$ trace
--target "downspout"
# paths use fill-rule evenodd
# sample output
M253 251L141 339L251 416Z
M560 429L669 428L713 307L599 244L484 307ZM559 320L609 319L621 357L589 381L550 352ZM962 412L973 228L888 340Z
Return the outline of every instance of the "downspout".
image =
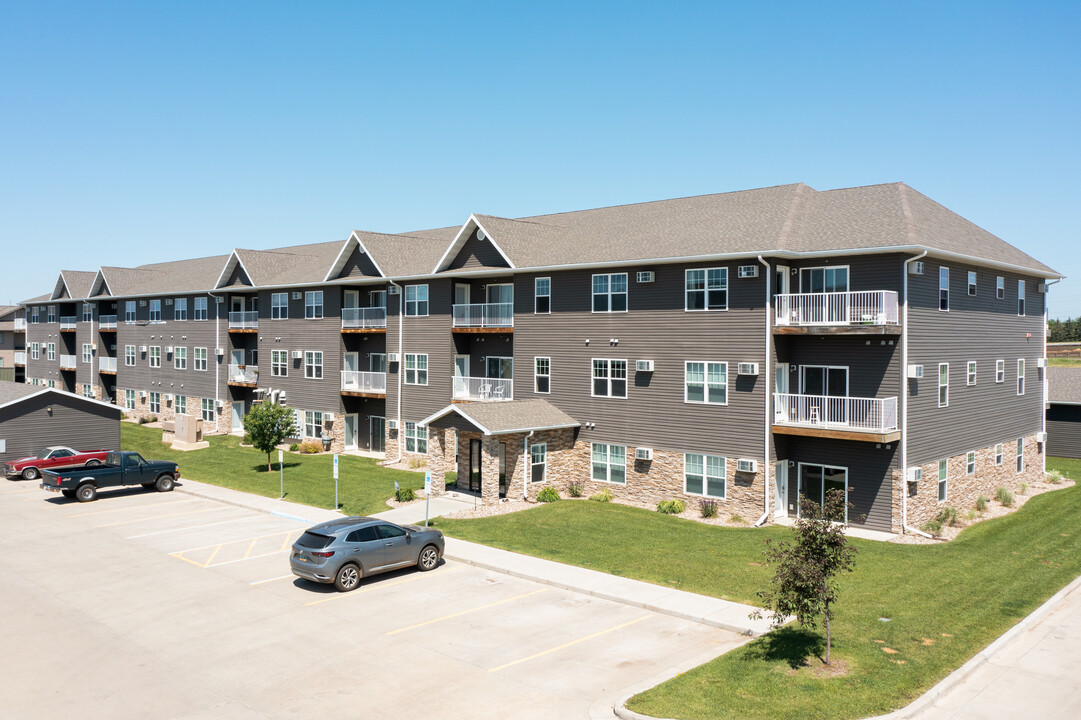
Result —
M1041 431L1046 439L1046 414L1049 395L1049 388L1046 363L1047 363L1048 308L1046 297L1045 296L1044 304L1043 341L1043 351L1042 356L1046 365L1043 369L1043 391L1042 395L1043 399L1043 407L1041 411ZM1045 439L1042 457L1044 475L1046 476L1047 472L1046 462L1047 454L1047 444ZM1049 292L1050 285L1061 282L1061 278L1044 282Z
M907 446L908 434L907 430L908 408L909 403L907 370L908 364L908 334L909 330L908 319L909 298L908 293L908 267L910 263L918 260L927 255L927 251L904 261L902 269L903 300L902 307L902 365L901 369L902 407L901 463L903 476L902 481L902 532L911 532L927 538L932 538L929 534L909 526L907 516L907 485L908 481Z
M402 385L403 381L402 362L404 324L403 320L404 308L404 287L388 279L389 284L399 289L398 295L399 301L398 356L399 373L398 371L396 421L398 428L398 445L397 462L401 463L403 455L403 438L404 428L402 424Z
M764 456L764 514L752 525L757 528L770 517L770 463L771 406L772 394L769 388L769 381L772 377L771 362L771 349L772 329L770 320L771 302L771 268L768 262L763 259L762 255L758 255L757 259L764 266L766 273L766 289L764 310L765 340L765 355L763 367L763 375L765 379Z
M529 441L534 434L535 430L530 430L523 440L523 486L523 499L528 501L528 488L530 476L530 465L531 461Z
M225 299L208 292L209 297L215 298L215 407L215 432L220 431L220 415L219 408L221 404L220 397L220 367L223 356L219 357L217 353L218 348L224 349L220 342L220 305L225 303L217 301Z

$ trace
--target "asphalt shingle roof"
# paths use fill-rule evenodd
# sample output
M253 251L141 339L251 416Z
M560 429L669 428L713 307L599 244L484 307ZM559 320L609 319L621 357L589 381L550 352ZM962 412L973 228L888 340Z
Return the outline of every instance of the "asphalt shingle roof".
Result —
M94 280L97 274L95 271L82 271L62 270L60 274L67 288L70 298L84 298L88 297Z
M1073 367L1047 367L1048 387L1048 402L1053 403L1072 403L1081 404L1081 368Z
M524 432L546 428L577 427L581 424L570 416L544 399L531 399L500 402L455 404L432 416L442 416L450 412L456 412L492 435L513 432Z
M225 255L150 264L130 268L102 266L101 271L112 296L124 296L146 294L194 292L212 290L229 256Z
M434 267L459 228L453 228L453 232L445 237L449 228L433 231L434 235L421 235L417 234L401 235L375 233L363 231L355 231L356 236L369 252L371 257L385 275L389 277L396 277L427 274Z

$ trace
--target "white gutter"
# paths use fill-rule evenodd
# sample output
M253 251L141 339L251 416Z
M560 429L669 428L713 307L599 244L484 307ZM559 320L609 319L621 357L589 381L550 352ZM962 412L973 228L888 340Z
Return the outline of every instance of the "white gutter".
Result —
M403 370L403 340L404 324L403 320L404 310L404 287L388 279L389 284L399 288L398 296L399 302L398 355L398 363L399 367L397 387L397 400L396 417L398 428L398 451L397 462L402 462L403 450L404 427L402 423L402 396Z
M528 488L530 477L531 458L529 440L534 434L535 430L530 430L528 434L524 437L523 444L523 451L522 455L523 459L523 499L528 501Z
M908 268L910 263L920 259L927 255L927 250L920 254L904 261L902 268L903 299L902 306L902 337L901 341L902 353L901 363L902 401L901 454L902 476L902 530L920 535L924 537L931 538L930 534L908 526L907 521L907 487L908 479L907 448L908 434L907 425L909 400L907 371L908 363L908 312L909 304L908 281Z
M757 527L767 520L770 514L770 462L771 406L772 393L769 388L773 373L771 366L771 346L772 332L770 316L771 310L771 268L768 262L763 259L762 255L758 255L757 259L765 267L766 273L765 315L764 319L765 331L765 360L763 364L765 383L764 452L764 514L752 525Z
M217 355L217 348L225 349L220 342L220 311L219 306L224 304L224 297L221 298L222 302L217 302L218 297L212 293L208 292L208 296L215 298L215 375L215 431L220 431L220 414L219 410L220 400L220 372L221 360Z
M1047 406L1049 403L1049 388L1048 373L1046 365L1047 360L1048 310L1048 305L1046 297L1049 293L1045 293L1044 306L1043 333L1043 349L1042 356L1045 362L1045 366L1043 370L1043 408L1041 408L1041 429L1046 438L1046 429L1047 423L1046 418ZM1043 472L1046 477L1047 471L1047 466L1046 462L1047 454L1047 444L1045 441L1043 456ZM1048 287L1053 284L1060 282L1062 279L1055 279L1045 283Z

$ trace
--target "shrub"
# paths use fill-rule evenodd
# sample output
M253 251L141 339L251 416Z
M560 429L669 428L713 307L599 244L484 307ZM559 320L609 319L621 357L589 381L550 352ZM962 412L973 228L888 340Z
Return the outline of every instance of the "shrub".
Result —
M718 513L718 504L716 500L708 499L704 499L699 502L701 516L704 518L715 518Z
M936 520L929 521L923 524L920 529L932 535L939 536L942 528L942 523L936 519Z
M295 442L294 442L289 445L289 450L295 452L299 449L299 444Z
M729 517L729 522L741 524L745 522L741 515L734 514Z
M1020 494L1024 495L1025 494L1026 494L1028 489L1028 485L1026 482L1022 482L1020 488Z
M241 442L241 444L246 445L251 445L251 439L250 435L246 434L242 437Z
M405 487L399 487L395 492L395 497L398 502L408 502L415 499L415 493L414 489Z
M158 421L158 420L157 416L152 415L147 418L147 423L153 423Z
M976 510L983 512L986 510L988 501L987 497L981 494L976 501Z
M1011 507L1013 502L1013 495L1004 487L999 487L996 491L995 498L1003 507Z
M138 423L141 425L147 424L149 421L147 417L143 416L142 416L138 418Z
M409 460L408 465L411 469L417 469L426 466L426 458L414 457Z
M977 512L972 510L967 511L965 516L967 520L972 521L977 518Z
M1058 484L1062 481L1063 477L1060 471L1056 470L1052 470L1046 474L1046 478L1048 483L1053 484Z
M664 514L681 514L685 509L684 501L676 499L677 500L663 500L658 503L657 511Z
M538 494L537 501L546 503L560 500L559 492L553 486L545 486Z
M584 492L584 487L582 483L574 480L567 485L567 493L570 497L577 498L581 498Z
M946 507L939 511L935 519L939 523L940 527L946 525L953 527L957 525L957 510L952 507Z
M609 488L604 488L602 491L591 496L590 496L589 500L600 502L611 502L613 496Z
M307 441L299 445L299 452L303 454L315 454L321 452L323 448L322 443L318 441Z

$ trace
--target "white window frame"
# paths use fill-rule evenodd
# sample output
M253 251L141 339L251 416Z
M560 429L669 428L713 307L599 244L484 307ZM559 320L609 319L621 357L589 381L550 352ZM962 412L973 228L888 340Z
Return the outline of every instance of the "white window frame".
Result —
M30 320L31 324L40 324L40 309L37 307L31 307Z
M535 314L551 314L551 277L536 277L534 282L535 287L534 298L535 296L534 309ZM548 306L546 310L542 310L538 309L538 302L540 298L546 298ZM542 293L541 285L542 281L547 285L546 289Z
M728 405L727 384L727 362L717 361L699 361L685 361L684 388L684 403L724 406ZM696 382L692 383L689 377L689 370L691 365L702 365L702 379L701 383ZM710 374L712 366L718 366L723 374L723 382L717 383L710 381ZM689 396L689 390L692 385L696 386L701 385L702 389L702 400L692 400ZM710 390L718 388L724 395L724 402L710 401Z
M685 312L705 312L728 311L728 267L711 267L709 268L694 268L685 270ZM715 307L710 307L710 298L713 293L723 293L723 306L719 305ZM702 294L702 307L691 308L690 298L692 293ZM693 273L696 285L700 282L702 286L691 288ZM719 273L716 286L713 273ZM700 273L702 278L697 279Z
M174 369L179 370L187 370L187 347L179 346L174 348L173 358L174 356Z
M54 324L57 322L56 307L55 305L48 305L47 308L47 324Z
M49 361L56 361L56 345L53 341L46 344L46 359Z
M193 350L193 369L196 371L207 371L208 367L208 348L202 347L195 347ZM200 367L200 362L201 360L202 367Z
M1015 457L1016 465L1016 471L1018 474L1023 472L1024 466L1023 458L1024 444L1024 438L1018 438L1016 446L1016 453Z
M289 364L289 350L271 350L271 377L287 377Z
M319 380L323 379L323 351L304 351L304 360L305 368L304 375L305 379L310 379Z
M320 411L305 410L303 418L304 422L303 429L303 437L321 439L323 430L323 413Z
M977 275L976 271L968 271L967 276L968 283L967 286L967 292L969 296L977 296Z
M603 273L593 274L591 278L591 311L596 314L619 313L629 312L629 286L628 273ZM612 310L613 298L619 295L624 295L624 310ZM613 278L622 277L624 291L612 291ZM596 304L596 298L601 296L605 297L606 309L598 310ZM605 291L597 292L597 278L605 278Z
M722 500L726 500L727 482L727 470L726 465L727 461L726 457L695 453L684 453L684 472L683 493L687 495ZM702 492L694 492L688 488L688 477L700 477ZM691 458L700 458L700 473L690 473ZM710 479L715 481L719 480L721 487L721 494L710 493ZM715 471L718 464L720 471L719 476ZM714 468L710 468L712 460Z
M215 422L216 418L216 409L214 405L214 400L211 398L201 398L201 416L204 422Z
M135 409L136 402L135 389L125 389L125 405L126 409L131 410Z
M85 303L85 301L82 305L82 321L88 323L93 321L93 307L91 303Z
M409 385L424 386L428 386L428 354L412 353L406 353L404 356L404 384Z
M161 414L161 393L157 391L150 391L148 394L148 411L152 413Z
M282 293L271 293L271 320L284 320L289 318L289 292Z
M975 475L976 467L976 451L970 451L966 453L966 475L970 476Z
M319 290L317 291L305 291L304 299L305 303L305 310L304 317L308 320L316 320L324 318L324 304L323 291Z
M149 324L163 324L162 315L162 303L161 299L151 299L149 302Z
M1004 300L1005 298L1004 280L1005 280L1004 276L996 276L996 298L1000 300Z
M948 497L948 461L944 459L938 461L936 497L938 503L943 503L947 501Z
M174 395L174 413L178 415L187 414L187 395Z
M977 383L977 361L968 361L966 368L966 386L975 386Z
M1018 308L1017 315L1023 318L1026 314L1026 281L1018 279Z
M592 397L601 397L619 399L627 399L629 393L628 386L629 385L627 359L591 358L591 367L590 389ZM621 379L613 376L613 363L622 363L623 369L624 395L613 395L613 380ZM608 394L596 394L596 381L601 379L606 380ZM604 367L604 375L598 375L599 364Z
M30 349L30 355L31 359L36 360L40 359L40 346L39 342L32 342Z
M595 481L626 486L626 447L603 443L591 443L591 467L590 478ZM622 464L613 461L613 449L622 450ZM613 468L622 469L622 480L613 480ZM598 466L603 467L604 478L597 477ZM599 449L603 449L603 459L598 462L598 453Z
M82 393L83 397L89 398L93 398L93 388L92 384L88 383L82 383Z
M997 359L996 362L996 384L1004 383L1005 375L1005 363L1004 359Z
M428 442L427 431L426 427L414 422L405 421L405 452L409 454L427 455L428 450L427 446Z
M415 284L404 286L403 300L405 311L404 313L406 317L427 317L429 313L429 288L428 284Z
M942 266L939 270L939 311L949 312L949 267Z
M999 443L994 446L994 462L995 466L1000 466L1003 464L1004 456L1004 443Z
M547 479L547 443L534 443L530 445L530 470L529 475L531 483L544 483ZM535 478L534 469L538 466L542 467L541 477L539 480Z
M208 317L208 298L204 297L195 297L193 301L193 321L207 321Z
M161 346L150 346L148 349L148 366L151 368L161 368L162 355L161 350Z
M91 343L82 343L82 350L81 354L82 358L82 362L85 364L93 364L93 352Z
M1017 390L1016 394L1022 397L1025 393L1025 359L1018 359L1017 364Z
M939 363L938 368L938 408L949 407L949 363ZM945 390L945 398L943 395L943 390ZM942 381L945 376L945 382Z
M125 302L125 309L124 318L125 324L134 324L137 320L137 308L136 301L130 300Z
M137 360L136 345L124 345L124 366L132 367L136 365Z
M174 321L188 321L188 299L185 297L174 298Z
M534 358L534 393L541 394L551 394L551 358L544 356L538 356ZM548 390L543 390L539 389L539 382L540 378L545 378L548 386ZM541 372L540 364L543 360L545 372Z

